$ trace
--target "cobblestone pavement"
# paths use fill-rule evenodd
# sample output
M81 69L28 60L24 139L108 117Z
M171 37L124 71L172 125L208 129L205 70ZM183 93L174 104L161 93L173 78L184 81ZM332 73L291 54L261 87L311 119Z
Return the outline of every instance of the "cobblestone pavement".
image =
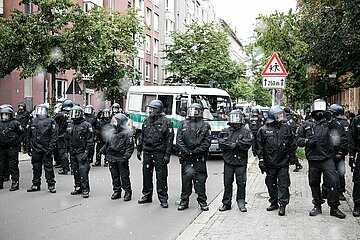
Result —
M313 206L310 188L308 184L308 168L307 161L301 161L304 167L303 169L296 173L292 172L295 166L290 166L291 183L290 190L291 195L289 204L286 209L286 215L283 217L278 216L278 211L267 212L265 208L269 206L267 190L265 184L265 176L260 173L255 159L251 158L248 165L247 196L246 198L248 211L244 213L239 211L237 207L234 192L231 210L223 212L217 211L221 204L222 196L223 192L220 193L210 205L210 211L201 213L177 239L264 239L334 239L360 239L360 218L356 218L352 216L352 212L353 204L351 196L352 188L352 174L347 166L347 189L346 195L347 201L342 201L339 207L347 216L345 219L340 219L330 216L329 212L330 210L326 203L322 205L324 214L313 217L307 215Z

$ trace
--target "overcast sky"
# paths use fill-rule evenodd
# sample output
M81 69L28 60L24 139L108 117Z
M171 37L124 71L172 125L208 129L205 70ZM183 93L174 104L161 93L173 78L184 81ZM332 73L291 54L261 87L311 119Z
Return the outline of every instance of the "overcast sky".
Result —
M278 11L287 13L291 7L294 10L296 10L296 0L210 0L214 7L217 16L223 19L234 28L236 28L236 35L244 45L249 42L248 38L252 36L255 25L255 21L256 17L260 14L265 15L269 15L277 10Z

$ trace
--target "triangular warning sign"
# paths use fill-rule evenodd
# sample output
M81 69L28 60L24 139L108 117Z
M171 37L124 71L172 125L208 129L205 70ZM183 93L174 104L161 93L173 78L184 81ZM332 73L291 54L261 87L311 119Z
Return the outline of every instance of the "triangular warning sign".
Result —
M82 91L78 83L74 78L73 80L70 84L70 85L67 90L66 93L67 94L77 94L81 95L82 93Z
M261 76L286 76L288 75L282 63L279 58L277 53L274 53L271 58L262 72Z

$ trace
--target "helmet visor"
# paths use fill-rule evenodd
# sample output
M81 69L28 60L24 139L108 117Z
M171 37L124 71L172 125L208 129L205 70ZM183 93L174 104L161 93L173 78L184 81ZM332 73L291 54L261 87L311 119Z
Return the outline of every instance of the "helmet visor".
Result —
M244 119L243 115L239 114L240 113L236 113L234 114L230 114L229 117L229 123L244 123Z
M8 113L1 113L0 115L1 121L5 121L3 122L8 121L10 120L10 114Z
M40 116L44 116L48 114L48 109L46 107L40 106L38 107L36 107L35 110L35 114Z
M275 121L279 122L284 121L284 113L283 112L279 112L274 114L275 120Z
M114 117L112 117L110 124L115 127L118 127L120 124L118 120L119 119L117 119Z
M147 106L146 110L147 114L151 115L149 116L154 116L160 113L160 110L156 108L148 106Z

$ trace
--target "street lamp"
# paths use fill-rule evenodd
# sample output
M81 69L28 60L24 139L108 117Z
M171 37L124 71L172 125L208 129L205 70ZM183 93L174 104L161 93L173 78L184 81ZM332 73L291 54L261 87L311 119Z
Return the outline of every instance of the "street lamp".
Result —
M327 94L328 88L328 81L332 79L336 79L336 74L334 73L330 74L324 74L322 78L322 79L324 82L324 96L326 103L328 103L328 99L326 98L328 98Z

